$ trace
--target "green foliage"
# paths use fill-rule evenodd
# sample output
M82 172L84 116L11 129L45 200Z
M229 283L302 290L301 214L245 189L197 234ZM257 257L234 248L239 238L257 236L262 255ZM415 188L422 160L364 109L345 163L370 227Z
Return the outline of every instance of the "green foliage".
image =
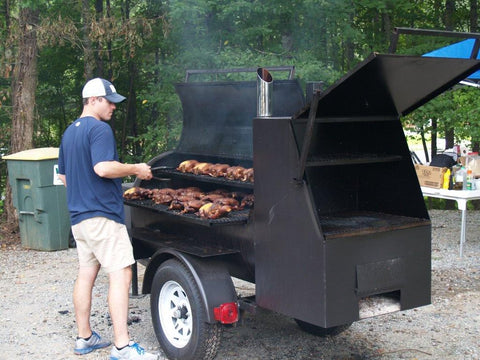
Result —
M9 14L5 5L1 5L0 18L0 75L0 148L9 148L9 126L11 113L10 78L14 67L17 15L22 7L33 7L39 12L40 25L36 28L39 46L38 67L38 85L35 105L36 112L34 146L58 146L63 131L81 112L80 91L86 79L87 50L90 43L94 56L94 75L112 79L119 92L127 96L129 100L119 105L112 122L122 160L132 162L148 160L159 153L174 148L181 134L182 118L181 104L175 93L173 83L184 81L186 69L217 69L264 66L293 65L298 79L304 84L308 81L324 81L328 87L372 52L386 52L390 43L390 37L394 27L408 27L444 29L445 3L437 0L416 1L406 0L162 0L110 1L108 10L105 2L89 0L85 9L83 1L30 0L11 2ZM478 106L475 100L479 89L461 88L448 92L403 119L407 127L430 131L430 119L439 119L441 133L449 127L455 127L457 139L480 139L480 131L476 117ZM416 36L400 36L398 46L398 53L421 54L452 42L451 39ZM470 11L468 1L457 2L454 16L455 30L469 31ZM251 79L252 74L229 74L221 79ZM275 73L275 79L285 78L286 74ZM101 13L95 6L100 3L104 6ZM5 185L2 172L0 190Z

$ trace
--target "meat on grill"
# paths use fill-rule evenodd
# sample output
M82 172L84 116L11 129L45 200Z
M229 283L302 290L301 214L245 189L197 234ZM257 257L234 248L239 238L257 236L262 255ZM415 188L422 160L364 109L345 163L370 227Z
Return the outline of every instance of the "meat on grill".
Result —
M202 175L214 177L224 177L230 180L235 180L247 182L254 182L254 172L253 168L245 168L241 166L231 166L228 164L215 163L215 164L207 162L200 162L196 160L185 160L178 165L177 170L184 173L191 173L197 175Z
M152 196L151 197L152 201L156 204L160 204L169 205L174 198L174 197L168 194L161 193L157 192L153 192Z
M191 200L189 200L183 203L183 208L182 213L194 213L198 212L201 207L207 203L206 201L195 199Z
M205 162L200 162L195 165L192 170L192 173L196 175L204 175L208 174L209 170L213 165L213 164Z
M243 181L254 182L254 172L253 168L246 168L244 172L241 180Z
M170 188L150 189L135 187L124 191L124 198L131 200L144 200L151 199L154 204L168 206L169 210L179 211L182 213L195 213L201 217L207 219L217 219L221 217L226 216L232 211L236 211L241 210L246 207L252 207L254 200L253 194L246 194L238 192L230 192L224 189L217 189L204 194L199 187L191 187L175 189Z
M123 197L124 195L124 198L133 200L144 199L150 197L152 191L148 189L137 187L132 187L124 192Z
M200 189L195 187L190 187L192 188L184 188L178 189L176 195L174 196L178 199L179 199L183 197L183 199L187 198L198 199L203 198L204 194Z
M171 201L175 198L176 194L176 190L169 188L164 188L160 189L154 189L150 190L151 192L150 196L149 196L155 204L160 204L169 205Z
M200 217L208 219L217 219L221 217L225 216L232 211L231 207L227 205L223 205L216 203L207 203L200 208L198 212Z
M240 203L240 206L242 209L248 207L253 207L254 203L254 195L252 194L248 194L243 197Z
M225 177L230 180L241 180L243 177L243 173L244 175L245 168L244 168L240 166L232 166L227 169Z
M201 199L205 201L213 202L218 199L223 198L227 195L225 194L221 194L215 193L213 194L208 194L204 195Z
M206 195L221 195L224 197L236 197L232 194L236 194L234 193L224 189L216 189L207 193Z
M198 162L197 160L187 160L182 162L181 162L177 168L177 170L184 173L191 172L193 168Z
M230 206L232 210L240 210L240 203L235 199L231 197L221 197L223 198L219 198L213 201L214 204L225 205Z
M227 164L216 164L209 168L208 175L209 175L213 177L224 177L228 168L231 167Z
M170 204L168 208L170 210L182 210L184 209L184 205L182 201L177 199L173 199Z

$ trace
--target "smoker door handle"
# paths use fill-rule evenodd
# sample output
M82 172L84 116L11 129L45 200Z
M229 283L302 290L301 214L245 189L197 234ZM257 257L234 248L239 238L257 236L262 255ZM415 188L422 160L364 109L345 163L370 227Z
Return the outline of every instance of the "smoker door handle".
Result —
M311 103L308 120L304 137L303 145L301 151L299 163L297 176L295 179L297 182L302 183L307 161L310 148L311 140L313 136L313 130L315 123L316 116L320 94L320 92L315 92Z

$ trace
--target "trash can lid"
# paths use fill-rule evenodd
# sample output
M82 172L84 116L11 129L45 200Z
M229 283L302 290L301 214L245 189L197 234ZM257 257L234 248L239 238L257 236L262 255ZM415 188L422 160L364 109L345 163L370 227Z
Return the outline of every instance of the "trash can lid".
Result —
M57 159L59 155L59 148L53 147L46 147L44 148L39 148L26 150L2 157L2 159L9 160L26 160L31 161L40 160Z

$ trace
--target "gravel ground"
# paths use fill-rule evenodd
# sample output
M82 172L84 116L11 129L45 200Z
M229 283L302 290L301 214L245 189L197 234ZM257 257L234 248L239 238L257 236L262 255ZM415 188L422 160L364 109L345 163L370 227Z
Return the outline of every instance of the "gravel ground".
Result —
M282 315L259 309L255 315L247 314L238 326L225 328L222 344L216 359L332 359L336 360L369 359L480 359L480 252L480 212L469 211L467 221L467 242L464 248L464 258L459 258L460 212L432 210L430 214L433 222L432 247L432 304L421 308L384 315L355 322L347 331L334 337L319 338L302 332L293 320ZM77 266L75 249L52 252L42 252L23 249L19 246L2 243L0 249L0 359L80 359L73 352L73 344L76 333L71 295ZM149 301L147 297L132 298L130 302L130 331L133 338L150 351L158 353L164 358L156 340L150 318ZM107 337L111 337L111 325L106 304L107 280L105 274L101 272L94 291L92 324L94 329ZM110 348L80 357L86 360L108 358ZM239 283L238 292L243 295L251 291L251 287ZM139 266L140 275L144 268Z

